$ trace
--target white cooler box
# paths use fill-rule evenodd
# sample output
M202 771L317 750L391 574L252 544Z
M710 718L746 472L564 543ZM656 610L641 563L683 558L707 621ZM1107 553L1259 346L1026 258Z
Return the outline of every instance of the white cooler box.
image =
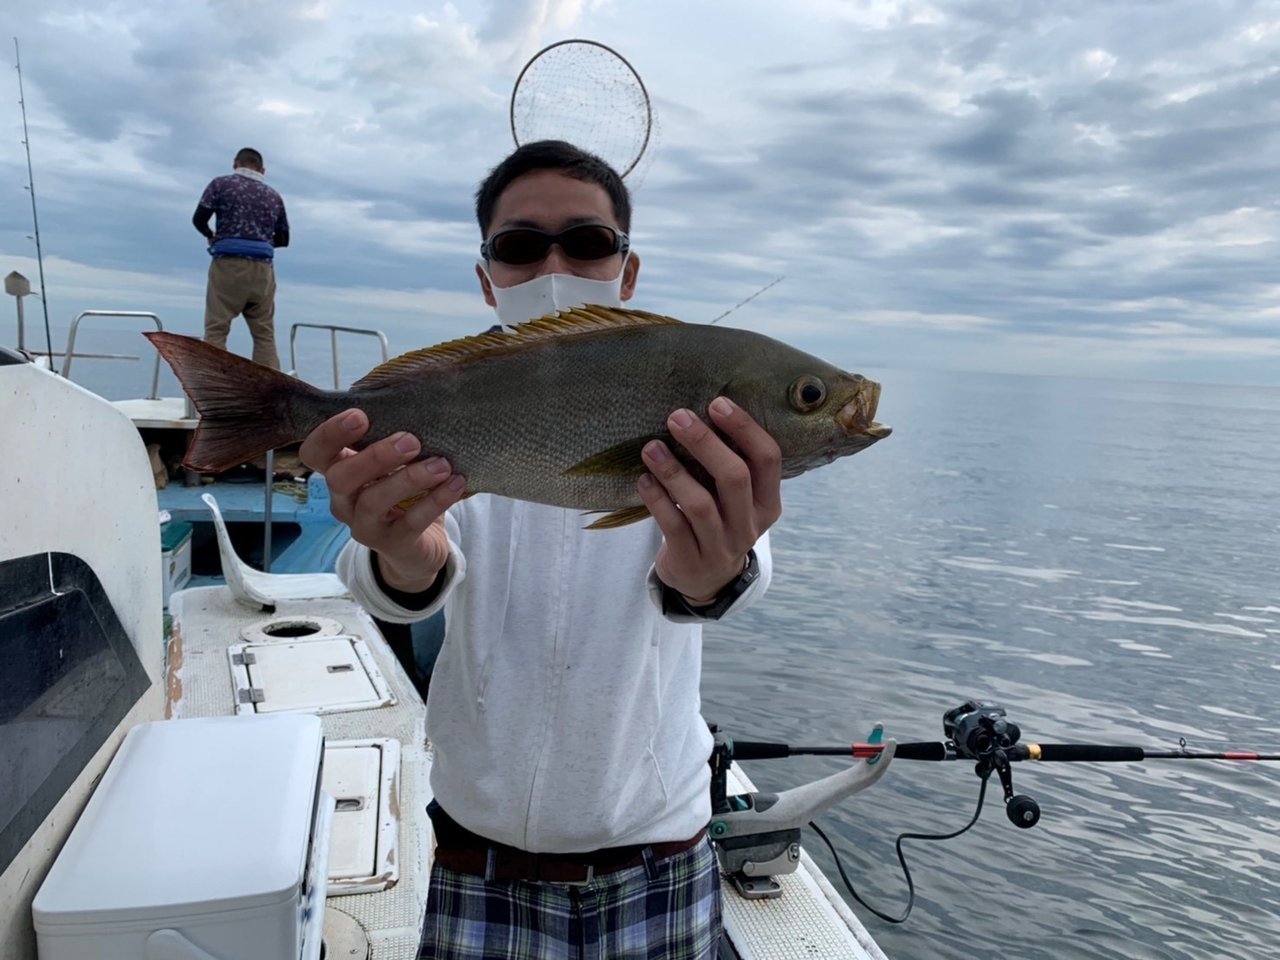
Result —
M320 791L324 733L319 719L311 714L169 720L139 725L129 732L37 894L32 907L40 960L315 960L320 957L332 799Z

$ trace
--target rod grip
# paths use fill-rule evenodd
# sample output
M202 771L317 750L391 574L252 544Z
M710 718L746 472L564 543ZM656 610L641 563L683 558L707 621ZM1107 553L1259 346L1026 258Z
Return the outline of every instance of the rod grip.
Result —
M894 757L899 760L937 761L950 759L945 743L940 742L909 742L896 745Z
M768 742L742 741L734 739L732 743L732 757L736 760L749 760L781 758L791 756L789 745L780 743Z
M1127 762L1142 761L1145 757L1142 747L1080 744L1038 744L1040 745L1026 745L1031 758L1046 762ZM1039 756L1035 755L1038 746Z

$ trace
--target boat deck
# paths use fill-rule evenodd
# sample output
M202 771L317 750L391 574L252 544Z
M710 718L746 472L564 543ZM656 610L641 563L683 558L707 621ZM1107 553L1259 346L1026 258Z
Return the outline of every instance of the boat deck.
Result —
M141 398L112 401L112 405L130 417L138 429L178 429L194 431L198 423L198 418L187 416L187 401L185 397L168 397L152 399Z
M374 709L346 710L321 714L327 743L393 738L399 745L399 767L391 803L399 845L395 855L399 880L383 891L328 898L327 907L356 921L370 944L369 960L415 960L425 901L432 849L430 823L424 812L431 797L428 781L430 758L424 727L426 707L369 618L356 604L342 600L281 601L271 615L239 605L225 587L202 587L175 592L171 602L172 627L167 658L167 716L174 718L233 715L237 712L236 691L228 648L253 636L270 635L271 626L315 622L325 637L333 630L364 639L394 702ZM326 918L327 925L341 918Z

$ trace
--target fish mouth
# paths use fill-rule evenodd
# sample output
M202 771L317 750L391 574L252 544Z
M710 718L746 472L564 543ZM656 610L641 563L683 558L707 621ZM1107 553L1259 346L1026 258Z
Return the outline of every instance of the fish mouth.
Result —
M868 437L872 443L891 435L892 427L878 423L874 419L881 391L881 385L874 381L863 379L856 389L852 398L835 414L835 420L848 437Z

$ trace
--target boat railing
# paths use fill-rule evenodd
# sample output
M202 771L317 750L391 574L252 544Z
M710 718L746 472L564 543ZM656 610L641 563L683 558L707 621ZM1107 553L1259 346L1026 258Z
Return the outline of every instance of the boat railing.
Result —
M331 358L333 377L333 386L335 390L340 388L339 354L337 337L338 333L347 333L356 335L371 336L379 339L382 361L387 362L389 355L389 346L385 334L379 330L328 324L298 322L291 325L289 342L290 354L290 373L296 376L297 362L296 346L299 329L314 329L325 330L329 332Z
M61 375L69 381L73 358L77 357L95 359L108 359L139 360L139 356L118 354L76 354L74 348L80 322L88 317L148 318L153 322L157 331L163 331L163 326L157 314L147 311L84 310L77 314L71 324L66 348L64 353ZM156 352L153 369L151 391L146 399L158 400L158 384L160 373L160 354Z

